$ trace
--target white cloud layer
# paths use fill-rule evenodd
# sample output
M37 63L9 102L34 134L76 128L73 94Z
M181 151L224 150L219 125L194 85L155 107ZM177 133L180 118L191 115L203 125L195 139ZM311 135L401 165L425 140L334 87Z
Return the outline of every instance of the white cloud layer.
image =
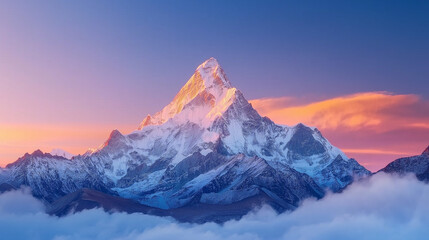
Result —
M2 239L156 239L202 239L206 240L219 239L225 240L232 239L241 239L245 240L258 239L389 239L426 239L429 234L429 185L423 183L410 176L403 178L394 177L382 174L378 174L369 180L354 184L341 194L331 194L321 200L307 200L296 211L279 215L269 208L265 207L244 217L239 221L230 221L221 226L213 223L198 225L177 223L171 219L139 214L128 214L122 213L108 214L99 209L86 211L62 218L52 217L45 214L41 203L30 196L26 190L10 192L0 195L0 235Z

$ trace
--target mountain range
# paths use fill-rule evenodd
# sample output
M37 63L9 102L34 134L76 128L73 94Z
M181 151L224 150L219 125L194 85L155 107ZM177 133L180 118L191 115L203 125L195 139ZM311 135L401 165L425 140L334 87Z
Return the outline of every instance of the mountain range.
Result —
M46 203L51 214L62 215L82 209L94 207L131 212L141 212L163 216L171 216L184 221L223 221L242 216L257 206L268 204L280 212L297 208L302 200L308 198L322 198L327 191L339 192L354 181L372 175L369 171L331 144L318 129L300 124L293 126L278 125L266 117L260 116L240 91L233 86L215 58L210 58L199 66L171 102L160 111L143 119L138 128L126 136L117 130L112 131L106 142L97 149L69 158L64 153L50 154L37 150L31 154L27 154L0 170L0 182L5 189L14 189L24 186L30 187L33 195ZM420 167L419 176L428 179L428 149L419 157L394 162L383 170L387 172L410 165L424 157L427 162Z

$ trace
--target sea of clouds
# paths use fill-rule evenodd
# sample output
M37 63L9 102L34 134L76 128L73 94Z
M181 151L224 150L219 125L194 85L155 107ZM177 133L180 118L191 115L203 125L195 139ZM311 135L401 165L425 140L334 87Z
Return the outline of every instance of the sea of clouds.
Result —
M238 221L230 221L222 225L212 223L202 224L189 224L179 223L169 218L137 214L115 213L110 215L99 209L90 210L60 218L50 216L44 213L44 207L38 200L32 197L27 189L22 189L5 193L0 195L0 239L142 239L146 240L153 239L201 239L206 240L219 239L223 240L234 239L250 240L255 239L377 239L428 239L429 233L429 185L418 181L413 176L397 177L382 174L378 174L369 179L353 184L341 194L329 194L321 200L308 199L297 210L288 213L278 214L267 206L249 214Z

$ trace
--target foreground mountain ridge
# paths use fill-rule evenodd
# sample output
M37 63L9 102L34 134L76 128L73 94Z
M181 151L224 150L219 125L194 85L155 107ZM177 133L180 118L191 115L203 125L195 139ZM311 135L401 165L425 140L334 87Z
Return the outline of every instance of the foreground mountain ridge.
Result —
M429 182L429 146L419 155L401 158L395 160L390 163L385 167L378 172L385 172L385 173L402 175L409 174L414 174L418 179L422 181Z
M371 173L328 142L317 129L300 124L292 127L277 125L268 118L260 116L239 90L233 87L215 58L210 58L198 67L189 80L170 103L159 112L144 119L137 130L127 135L122 134L116 130L112 131L108 139L100 148L69 159L36 151L32 154L27 154L0 171L0 181L11 185L16 188L24 185L30 187L34 195L51 204L66 195L84 188L92 189L111 195L131 199L148 206L165 209L170 209L197 206L203 204L224 206L244 201L248 199L270 199L270 204L280 211L296 208L301 200L310 197L321 198L326 190L339 191L356 179L367 176Z

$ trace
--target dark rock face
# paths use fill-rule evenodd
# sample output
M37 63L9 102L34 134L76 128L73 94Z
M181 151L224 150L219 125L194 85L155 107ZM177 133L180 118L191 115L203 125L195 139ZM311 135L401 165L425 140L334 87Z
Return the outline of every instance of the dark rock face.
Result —
M395 174L402 175L409 173L415 174L418 179L422 181L429 181L429 153L428 148L420 155L410 157L400 158L390 163L384 168L378 172L383 172Z
M322 170L322 174L325 178L331 180L326 182L326 185L322 185L322 187L329 188L335 192L340 191L348 185L353 182L354 178L361 178L367 176L371 174L368 170L361 166L357 161L353 159L349 159L348 161L344 161L340 155L335 160L324 169Z
M296 128L296 131L291 140L287 143L286 148L287 148L293 151L293 153L298 154L302 156L310 156L318 154L323 153L325 150L322 144L314 139L313 135L313 131L308 127L307 127L302 124L298 124Z
M101 208L107 211L111 212L115 212L115 211L131 213L136 212L148 213L151 211L156 211L157 209L146 206L139 203L135 201L107 194L91 189L83 188L76 191L66 195L60 198L51 204L47 212L52 215L63 216L75 212L79 212L86 209Z
M381 171L388 173L396 173L400 174L411 173L420 174L424 173L427 169L429 165L428 157L421 155L417 156L416 156L401 158L396 160L390 163L384 168Z
M195 153L191 156L186 158L179 163L175 167L167 168L162 180L168 183L173 183L181 185L190 181L201 174L204 174L211 170L224 164L228 161L228 158L219 154L212 152L205 156L204 156L199 153Z
M255 196L230 204L223 205L199 204L172 209L160 209L144 205L132 200L110 195L94 190L84 188L64 196L53 203L47 210L48 214L61 217L73 213L96 208L102 209L108 212L120 212L133 213L137 212L159 216L170 216L181 222L200 223L211 222L222 223L232 219L237 220L252 210L266 204L273 206L277 209L283 207L263 192Z
M417 177L420 181L429 182L429 168L427 168L426 171L425 171L422 173L416 175Z
M426 151L423 151L422 155L429 155L429 146L424 150Z
M0 184L0 194L6 192L16 190L16 188L11 185L7 183L4 183Z

